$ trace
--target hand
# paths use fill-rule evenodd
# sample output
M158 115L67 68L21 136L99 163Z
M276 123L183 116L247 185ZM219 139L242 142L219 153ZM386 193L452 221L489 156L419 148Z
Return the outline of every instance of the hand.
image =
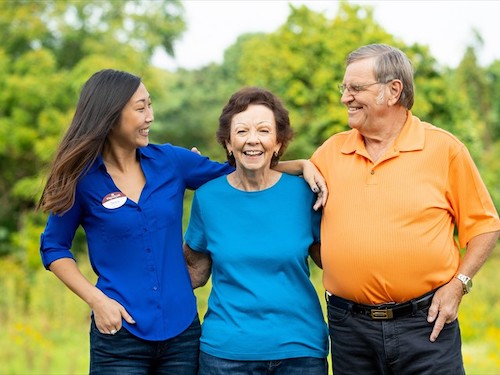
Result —
M313 163L306 159L303 166L303 176L306 181L309 185L312 191L317 194L317 199L313 207L315 211L320 208L325 206L328 196L328 189L325 180L319 171Z
M435 342L444 326L444 325L452 322L457 319L458 313L458 308L463 295L461 282L454 277L450 282L437 290L433 298L432 303L429 309L427 320L430 323L435 322L430 337L430 342Z
M122 305L115 300L114 300L104 295L101 299L91 306L93 310L95 323L99 331L104 334L114 334L122 328L122 319L124 319L131 324L135 324L134 320L128 313Z
M191 150L193 152L198 153L196 154L201 155L201 153L196 147L192 147Z

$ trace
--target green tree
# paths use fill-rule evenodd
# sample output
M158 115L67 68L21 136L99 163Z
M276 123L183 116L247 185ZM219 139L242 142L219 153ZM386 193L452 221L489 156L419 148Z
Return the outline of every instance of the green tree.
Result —
M287 157L308 157L325 140L332 134L347 129L347 120L345 108L341 105L337 84L342 82L346 56L353 50L362 45L373 43L387 43L402 48L415 63L417 86L417 103L426 104L422 108L416 107L417 115L430 115L445 118L447 108L443 99L446 95L446 85L435 59L430 54L428 47L416 44L408 47L384 30L374 19L373 9L368 6L351 5L346 2L340 2L338 13L333 19L329 19L323 14L312 11L304 6L296 8L291 5L291 12L285 24L274 33L250 35L241 38L226 52L223 69L229 65L242 85L256 85L268 88L280 96L288 107L296 135L295 139L287 153Z
M22 230L24 213L30 212L41 190L43 175L52 157L62 134L69 124L80 89L85 80L95 71L105 68L123 69L145 77L154 77L156 82L165 77L151 66L152 54L160 48L173 55L173 43L185 29L182 3L178 0L145 1L81 0L60 1L56 0L35 1L11 0L2 3L0 15L0 28L2 32L2 44L0 48L0 178L0 255L15 252L16 248L13 233ZM162 89L157 83L151 90L160 93Z
M219 160L225 160L225 155L221 147L216 141L215 132L217 128L220 112L230 94L240 86L225 74L223 70L218 65L212 64L194 71L182 70L177 71L175 75L171 75L163 88L166 93L165 99L161 101L161 105L155 106L155 121L152 132L151 141L160 143L167 142L188 148L196 146L203 154Z
M489 129L492 142L496 142L500 141L500 60L495 60L486 70L486 74L488 82L487 92L486 96L490 99L491 107L489 111L488 122Z

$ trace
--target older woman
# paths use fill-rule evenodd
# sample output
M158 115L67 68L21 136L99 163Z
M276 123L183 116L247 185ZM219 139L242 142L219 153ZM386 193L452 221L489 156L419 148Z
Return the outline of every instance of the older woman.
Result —
M218 141L226 150L229 163L237 168L231 174L214 179L197 190L194 198L189 226L185 236L184 251L194 288L205 284L212 272L212 288L202 330L199 374L327 374L327 331L317 294L309 278L308 256L310 251L317 256L319 252L319 232L320 214L312 209L315 197L302 178L281 173L273 169L293 136L287 111L277 97L270 92L259 88L244 88L234 94L224 108L219 120Z

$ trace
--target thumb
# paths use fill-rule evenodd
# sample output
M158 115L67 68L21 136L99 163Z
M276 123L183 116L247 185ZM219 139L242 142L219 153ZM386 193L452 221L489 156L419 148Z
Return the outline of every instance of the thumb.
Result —
M123 308L121 312L121 314L124 320L126 321L130 324L134 324L136 323L135 321L129 313Z

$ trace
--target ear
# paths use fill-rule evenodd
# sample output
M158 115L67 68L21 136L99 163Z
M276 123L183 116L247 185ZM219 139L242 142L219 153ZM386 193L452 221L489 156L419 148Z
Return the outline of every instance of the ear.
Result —
M399 80L395 79L386 84L389 90L388 104L390 105L394 105L398 102L402 92L403 87L403 83Z
M276 148L274 152L274 153L276 156L279 152L281 148L282 144L280 143L279 142L276 146Z
M232 152L232 148L230 142L228 141L225 142L226 148L228 153Z

